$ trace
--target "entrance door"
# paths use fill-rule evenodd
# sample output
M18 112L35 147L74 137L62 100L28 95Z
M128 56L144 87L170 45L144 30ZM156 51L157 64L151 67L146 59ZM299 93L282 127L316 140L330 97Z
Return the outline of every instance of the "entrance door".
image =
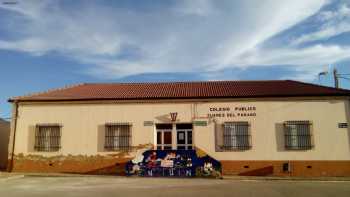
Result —
M193 149L192 136L192 124L178 124L176 125L177 135L177 149L180 150L191 150Z
M170 124L158 124L160 125L156 125L157 135L157 150L171 150L172 148L172 125Z

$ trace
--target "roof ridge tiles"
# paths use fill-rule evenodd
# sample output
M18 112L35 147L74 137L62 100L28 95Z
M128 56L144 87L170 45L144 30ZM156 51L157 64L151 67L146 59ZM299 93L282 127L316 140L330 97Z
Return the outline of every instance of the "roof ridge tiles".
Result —
M216 83L239 82L237 83L244 82L270 82L289 81L293 81L291 80L215 80L213 81L177 81L159 82L119 82L101 83L85 83L85 85L136 85L141 84L139 85L150 84L187 84L206 83Z

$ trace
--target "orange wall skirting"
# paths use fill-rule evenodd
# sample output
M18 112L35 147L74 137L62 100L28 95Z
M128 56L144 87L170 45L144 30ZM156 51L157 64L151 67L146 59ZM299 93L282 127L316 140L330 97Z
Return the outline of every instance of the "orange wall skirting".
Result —
M98 156L61 156L48 158L37 156L16 156L14 161L13 172L20 172L69 173L92 174L108 174L125 175L125 164L132 158L120 157ZM256 176L290 176L307 177L330 176L350 176L350 161L289 161L289 168L290 172L283 172L283 164L288 162L288 161L273 161L263 160L233 161L223 160L225 161L220 161L222 165L222 171L223 175L233 175Z
M91 174L110 174L125 175L125 165L131 158L121 158L98 156L63 156L50 158L38 157L32 157L28 156L26 157L17 157L14 159L13 172L32 172L55 173L68 173Z
M272 166L273 170L271 176L290 176L307 177L330 176L350 176L350 161L289 161L289 167L290 171L288 172L283 172L283 164L288 162L288 161L264 161L221 161L223 175L233 175L246 174L259 176L259 169L263 169ZM249 172L253 172L257 174L249 174Z

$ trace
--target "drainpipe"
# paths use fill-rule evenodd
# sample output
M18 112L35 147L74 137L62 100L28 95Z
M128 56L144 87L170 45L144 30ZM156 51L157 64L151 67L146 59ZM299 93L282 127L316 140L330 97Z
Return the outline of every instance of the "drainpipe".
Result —
M12 172L13 168L14 154L15 149L16 133L17 124L18 108L18 102L16 101L14 101L13 106L14 107L13 112L12 123L12 128L11 128L13 132L12 139L12 144L8 144L12 146L10 149L11 151L11 157L10 161L8 165L8 172Z
M214 118L212 118L212 121L214 125L214 134L215 148L215 152L220 151L221 151L221 147L220 149L218 142L218 137L217 135L218 133L216 119ZM209 118L208 121L209 123Z

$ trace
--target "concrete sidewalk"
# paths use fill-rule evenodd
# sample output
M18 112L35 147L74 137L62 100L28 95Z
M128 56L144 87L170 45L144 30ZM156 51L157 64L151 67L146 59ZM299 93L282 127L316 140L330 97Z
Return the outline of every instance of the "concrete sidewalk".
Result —
M185 197L201 196L201 197L224 196L240 196L259 197L263 196L276 197L299 197L303 196L318 197L327 197L331 196L344 197L348 197L350 193L350 181L333 181L329 182L323 181L286 181L282 180L268 181L250 181L242 180L191 178L153 178L102 176L64 176L55 174L52 176L62 176L60 177L49 177L48 173L44 177L40 177L35 173L33 177L29 176L20 175L16 172L16 176L10 177L10 179L0 179L0 196L13 197L63 197L92 197L101 196L105 197L126 196L161 197L169 196L174 197L180 196Z
M284 177L262 176L223 176L223 179L228 180L242 180L273 181L284 181L282 180L291 181L350 181L350 177ZM106 177L110 177L119 178L122 176L104 175L86 175L82 174L60 173L19 173L15 172L11 173L5 172L0 172L0 180L1 178L22 177L100 177L98 178ZM179 179L191 179L189 178L176 178ZM156 177L159 178L164 178L162 177ZM163 177L166 178L170 178L168 177ZM132 178L134 177L130 177L128 178Z

